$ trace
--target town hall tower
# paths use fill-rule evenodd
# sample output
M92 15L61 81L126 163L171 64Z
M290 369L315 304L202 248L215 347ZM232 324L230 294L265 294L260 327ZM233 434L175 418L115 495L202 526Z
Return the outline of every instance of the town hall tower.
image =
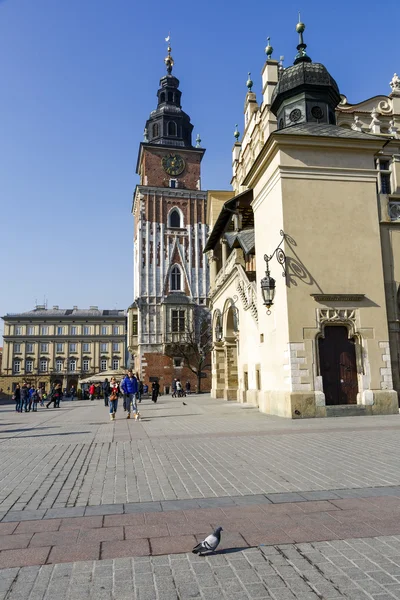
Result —
M135 188L132 210L134 222L134 302L128 311L129 347L132 357L132 365L146 383L157 378L161 391L170 385L174 377L195 382L195 376L181 365L180 359L165 355L169 345L178 341L193 323L196 307L206 307L208 284L208 269L204 251L207 236L206 215L206 192L201 191L200 167L205 150L201 147L198 135L195 148L192 144L192 125L189 117L182 109L179 81L172 73L174 63L169 45L165 62L167 73L161 78L157 98L157 108L151 112L144 131L144 140L140 145L136 170L141 182Z

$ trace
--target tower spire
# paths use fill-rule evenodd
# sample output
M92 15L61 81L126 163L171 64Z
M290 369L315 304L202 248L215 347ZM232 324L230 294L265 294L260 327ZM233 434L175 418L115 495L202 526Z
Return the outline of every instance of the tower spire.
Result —
M169 33L165 40L168 43L167 50L168 53L164 60L168 74L171 75L173 66L174 66L174 61L171 54L172 49L171 48L170 41L171 37Z
M299 35L299 43L297 46L298 51L294 60L294 64L298 64L300 62L312 62L311 58L306 53L307 44L304 43L303 35L306 25L301 21L300 16L300 11L299 13L299 21L296 26L296 30Z

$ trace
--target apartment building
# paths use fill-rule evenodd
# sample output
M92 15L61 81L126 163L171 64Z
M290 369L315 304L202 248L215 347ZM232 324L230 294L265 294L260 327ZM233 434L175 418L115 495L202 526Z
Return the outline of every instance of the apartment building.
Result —
M52 383L61 382L64 388L70 389L72 385L77 386L79 379L101 371L122 369L126 364L126 316L124 310L101 310L96 306L91 306L87 309L79 309L76 305L71 309L61 309L58 305L48 309L45 305L37 305L33 310L22 313L10 313L2 317L4 324L4 336L2 366L0 374L0 387L10 392L14 389L17 382L26 381L48 387Z

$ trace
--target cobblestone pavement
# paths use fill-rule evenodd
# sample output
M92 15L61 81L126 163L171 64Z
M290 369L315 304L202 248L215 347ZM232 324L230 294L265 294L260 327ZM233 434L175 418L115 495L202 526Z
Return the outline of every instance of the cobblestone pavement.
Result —
M180 554L168 556L126 558L0 570L0 600L137 600L188 600L194 598L206 600L246 600L250 599L277 600L332 600L343 598L354 600L392 600L400 597L400 536L390 536L370 539L350 539L345 541L319 542L311 544L285 545L247 549L202 558L192 554Z
M387 600L400 597L400 503L399 416L288 421L259 414L257 410L200 397L178 400L162 397L156 406L147 401L141 404L142 422L127 421L119 410L116 423L107 422L108 414L101 402L64 402L60 410L40 409L38 413L16 414L10 406L0 408L0 600L167 600L212 599L331 600ZM185 553L216 524L225 527L219 552L207 558Z
M400 484L400 420L398 416L307 420L290 421L261 415L256 409L243 409L239 405L212 400L206 396L186 398L186 403L163 396L157 406L146 400L141 406L142 422L127 421L123 411L118 411L116 423L109 423L107 411L101 402L64 402L61 409L41 409L36 413L15 413L10 406L1 410L0 445L3 459L0 466L0 516L11 510L31 510L104 504L247 495L253 494L389 486Z

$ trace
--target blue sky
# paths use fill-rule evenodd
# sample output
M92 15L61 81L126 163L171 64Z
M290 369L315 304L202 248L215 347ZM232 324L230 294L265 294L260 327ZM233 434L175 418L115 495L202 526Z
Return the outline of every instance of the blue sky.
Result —
M351 103L391 90L388 84L395 71L400 72L400 53L394 25L400 21L400 1L388 0L379 9L373 0L352 0L345 4L287 0L284 4L255 0L248 4L234 0L151 2L121 0L0 0L1 129L0 134L0 239L1 263L0 314L28 310L46 298L49 304L126 308L132 300L132 233L131 198L136 181L135 168L138 148L147 116L155 106L159 78L164 74L165 36L171 31L175 75L181 80L183 110L189 113L207 151L203 163L203 188L229 188L234 125L237 121L242 132L246 74L250 71L259 98L267 35L271 36L275 59L284 54L286 67L292 64L297 42L295 27L299 7L307 27L305 37L312 60L325 64Z

